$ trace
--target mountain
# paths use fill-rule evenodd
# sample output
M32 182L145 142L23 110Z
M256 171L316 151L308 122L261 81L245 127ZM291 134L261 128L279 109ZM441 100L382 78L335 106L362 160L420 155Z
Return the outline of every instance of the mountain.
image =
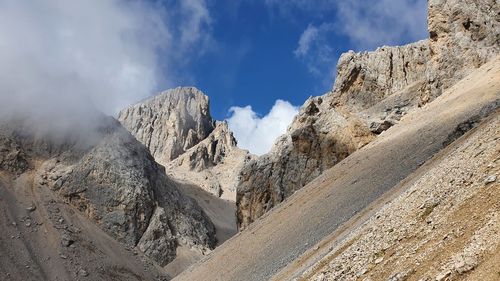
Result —
M214 224L218 246L237 233L236 216L236 187L239 179L242 166L255 157L247 151L238 148L236 141L226 122L213 120L209 110L209 98L195 87L180 87L175 89L168 90L124 109L118 115L118 119L140 142L146 146L157 162L165 167L165 173L172 179L182 192L194 199ZM194 250L189 247L179 247L177 258L165 268L170 276L175 276L192 264L203 258L209 251Z
M402 116L432 101L445 90L468 74L496 56L500 49L500 25L498 18L499 6L491 1L464 1L429 1L429 39L400 47L382 47L372 52L355 53L351 51L342 55L338 61L336 81L332 91L322 96L309 99L303 106L285 135L276 142L270 153L247 164L242 171L242 176L237 189L238 226L244 228L299 189L346 157L376 138L376 136L399 122Z
M167 174L180 181L194 184L215 195L234 202L236 185L240 168L243 164L253 157L247 152L238 148L235 140L226 123L213 120L209 111L209 98L196 88L192 87L181 87L165 91L151 98L124 109L119 113L118 120L142 143L149 149L156 161L167 168Z
M285 134L278 139L269 153L259 157L239 148L226 122L214 120L210 114L209 98L195 87L181 87L165 91L122 110L115 119L93 111L73 125L69 120L60 126L45 119L39 121L20 111L12 116L1 115L0 123L0 280L237 280L497 280L500 257L499 221L500 55L500 6L494 0L428 0L429 39L402 46L385 46L371 52L346 52L338 60L336 81L329 93L307 99Z
M237 191L237 210L240 233L214 251L207 259L182 273L175 280L457 280L496 280L498 274L492 265L497 264L500 245L498 238L496 194L498 190L498 131L500 96L500 6L494 1L438 0L429 2L429 39L400 47L382 47L373 52L347 53L340 58L337 69L338 74L332 91L322 96L309 99L303 106L285 135L276 142L270 153L250 161L243 167Z
M470 186L462 183L462 179L474 179L474 188L484 188L485 180L491 176L487 189L480 193L483 197L496 192L500 186L495 178L498 155L498 108L500 104L500 58L496 58L475 71L428 104L403 116L399 122L378 136L375 140L361 148L319 176L215 250L202 262L185 271L173 280L307 280L313 276L317 280L356 280L370 277L353 269L366 267L366 274L374 265L374 261L382 257L390 263L384 263L384 274L371 280L391 280L392 274L400 274L397 270L421 258L412 254L437 252L443 265L463 248L426 248L436 246L427 239L444 239L444 235L456 231L467 231L467 235L456 238L457 245L465 246L474 239L470 233L485 227L488 247L473 248L480 258L475 265L490 274L497 274L493 267L486 266L496 262L490 259L500 249L500 245L490 221L494 217L482 216L497 213L496 195L482 205L468 197L453 198L454 193L473 194L481 190L454 190ZM415 280L437 271L433 263L413 264L410 268L420 273L407 279ZM460 142L469 144L461 162L442 162L453 155L449 151L461 152ZM461 212L463 221L458 222L453 213L460 206L465 207ZM478 155L482 161L472 165L467 155ZM448 225L438 224L445 222L447 217L453 217L456 223ZM433 207L433 199L443 199L443 205ZM430 169L434 170L433 174L422 176ZM432 256L425 256L422 261L432 260ZM455 184L448 186L450 179L454 179ZM430 236L435 227L440 230ZM458 202L450 210L451 202ZM386 252L376 252L387 247ZM466 171L464 176L457 171ZM467 225L474 220L477 224ZM377 211L381 215L377 221Z
M98 127L90 131L59 135L37 131L25 117L1 122L0 130L0 184L2 195L2 254L2 272L8 272L11 279L32 280L63 278L71 279L74 274L92 274L92 279L100 280L141 278L150 279L150 275L166 276L165 272L154 264L166 265L176 257L176 249L183 245L206 252L214 248L216 241L214 225L196 202L182 193L174 182L166 176L164 168L156 163L145 146L141 144L113 118L100 115L94 120Z

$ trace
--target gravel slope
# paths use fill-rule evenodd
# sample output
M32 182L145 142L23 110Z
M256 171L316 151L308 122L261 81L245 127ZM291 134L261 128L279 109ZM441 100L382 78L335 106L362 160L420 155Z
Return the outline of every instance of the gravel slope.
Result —
M280 276L280 280L316 280L321 281L342 280L443 280L448 276L452 280L498 280L498 271L491 264L498 264L499 260L496 254L500 248L500 182L498 178L500 172L500 111L491 118L446 149L426 165L414 180L402 186L403 192L392 200L360 227L349 233L346 239L338 239L326 246L332 250L322 259L305 271L302 275L284 274ZM300 267L296 267L295 274L299 272Z
M459 136L483 115L497 107L500 96L500 59L497 57L448 90L432 103L404 117L399 124L386 131L376 140L338 164L308 185L261 219L214 251L209 258L180 275L174 280L268 280L288 264L336 230L357 213L385 194L416 170L424 163L448 144Z
M0 172L0 280L151 280L155 280L160 276L165 276L166 272L135 250L126 248L81 215L70 206L55 196L47 187L35 188L32 183L32 174L26 173L12 182L8 176ZM71 233L71 240L65 240L65 232Z

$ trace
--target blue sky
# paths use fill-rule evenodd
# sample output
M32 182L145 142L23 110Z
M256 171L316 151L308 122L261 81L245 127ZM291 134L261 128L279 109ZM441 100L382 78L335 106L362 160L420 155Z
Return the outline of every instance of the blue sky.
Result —
M66 127L77 128L97 110L114 116L121 109L166 89L181 86L196 86L211 98L211 114L218 120L227 119L240 146L258 154L267 152L276 138L285 131L302 103L310 96L320 95L331 89L337 60L340 54L351 49L356 51L371 50L383 45L398 45L426 38L426 0L78 0L70 1L52 0L34 1L0 0L0 113L29 113L37 119L51 118L64 121Z
M188 58L183 65L174 71L176 78L168 80L173 86L192 85L197 87L210 97L212 115L219 120L227 119L241 147L262 155L269 150L277 137L285 132L300 106L310 96L322 95L333 88L337 60L342 53L351 50L360 51L373 50L383 45L400 45L427 38L427 0L240 0L226 1L204 0L184 0L196 7L197 15L196 26L191 25L198 39L196 47L186 54ZM159 1L166 10L177 7L176 1Z
M227 119L229 107L251 105L253 110L260 115L266 115L278 99L286 100L295 105L300 105L311 95L321 95L332 88L336 62L340 54L351 49L358 51L373 49L384 44L391 45L409 43L426 37L426 0L404 0L378 1L381 8L377 12L372 1L352 1L360 4L344 4L351 1L304 0L264 0L212 1L198 1L207 11L210 18L209 22L202 31L210 35L210 40L204 47L203 54L192 60L179 76L179 85L194 85L211 97L212 113L216 119ZM297 52L302 34L308 29L316 32L314 38L305 52ZM357 18L363 21L358 27L354 21ZM351 22L345 21L345 17L349 17ZM402 15L409 20L399 19ZM364 18L372 16L372 20Z

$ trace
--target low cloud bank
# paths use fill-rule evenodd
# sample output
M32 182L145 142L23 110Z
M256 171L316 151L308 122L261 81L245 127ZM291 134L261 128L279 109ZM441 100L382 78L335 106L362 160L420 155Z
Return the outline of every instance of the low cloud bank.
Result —
M192 0L163 4L153 1L119 0L91 0L71 1L53 0L35 1L1 0L0 5L0 120L21 116L48 128L60 126L73 131L78 130L95 121L95 115L99 111L112 115L125 106L151 95L160 88L172 86L176 74L175 66L203 48L196 47L199 42L209 42L211 20L204 0Z

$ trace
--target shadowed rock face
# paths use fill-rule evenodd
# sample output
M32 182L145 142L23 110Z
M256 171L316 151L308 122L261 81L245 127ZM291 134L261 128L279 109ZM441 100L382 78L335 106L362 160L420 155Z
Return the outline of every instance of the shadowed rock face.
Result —
M163 266L174 259L178 244L183 244L204 250L213 248L216 242L214 226L198 205L191 199L182 194L171 180L165 175L164 168L156 163L148 150L131 135L113 118L102 116L99 121L101 125L92 144L80 145L77 140L55 145L50 139L34 135L27 131L9 130L3 128L16 128L13 123L2 127L0 134L0 149L8 149L19 158L12 167L18 167L19 173L27 170L25 163L29 163L29 169L34 169L34 186L47 186L60 197L75 207L104 231L119 241L130 247L136 246L148 256ZM18 158L8 157L9 162Z
M342 55L338 63L336 81L332 91L320 97L311 98L303 105L299 113L285 135L276 142L271 152L249 163L242 169L241 178L237 190L237 214L239 227L245 227L301 187L395 124L408 112L431 101L471 71L485 63L500 52L500 7L495 0L429 0L429 25L430 39L399 47L382 47L372 52L355 53L351 51Z

